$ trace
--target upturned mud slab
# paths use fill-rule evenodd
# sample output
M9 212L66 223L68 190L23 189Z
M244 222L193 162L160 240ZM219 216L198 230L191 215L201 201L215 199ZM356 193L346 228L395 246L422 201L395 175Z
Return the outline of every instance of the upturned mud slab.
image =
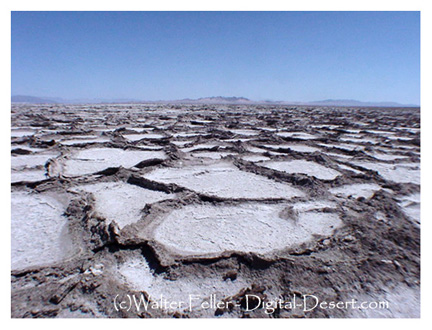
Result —
M333 169L325 167L317 163L303 160L294 160L292 161L283 162L281 161L273 161L262 164L262 166L270 168L278 171L282 171L288 173L298 173L316 177L316 178L324 180L332 180L341 174L341 173Z

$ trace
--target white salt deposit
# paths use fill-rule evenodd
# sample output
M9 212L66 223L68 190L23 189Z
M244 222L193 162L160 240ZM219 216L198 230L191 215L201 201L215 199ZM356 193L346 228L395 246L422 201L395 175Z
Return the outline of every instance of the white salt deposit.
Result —
M379 163L363 162L358 161L352 163L354 164L378 172L384 179L396 182L403 183L411 183L420 184L420 171L419 164L414 163L412 164L396 164L398 165Z
M342 143L340 144L329 144L321 143L320 146L323 146L329 148L337 148L350 151L357 150L362 150L365 148L362 146L358 146L360 145Z
M187 144L194 142L190 140L188 141L172 141L170 142L180 147L182 147Z
M372 138L358 137L354 138L346 137L342 137L338 140L345 141L356 143L368 143L375 144L378 142L377 140Z
M259 131L248 129L233 129L229 131L231 132L238 135L253 136L258 135L259 133Z
M11 183L22 182L32 182L39 181L47 179L47 176L45 175L46 171L44 170L39 170L35 169L37 170L33 170L13 171L12 169L11 176Z
M263 153L267 151L267 150L260 148L252 146L247 146L245 149L250 152L253 153Z
M323 152L327 155L333 157L335 157L347 159L351 159L352 157L352 156L341 154L329 152Z
M340 137L338 138L341 140L345 139L347 138L356 140L354 139L361 139L362 137L361 135L357 134L344 134Z
M299 173L304 174L315 177L319 179L326 180L332 180L342 174L335 170L323 166L314 162L302 160L293 160L291 161L270 161L261 165L275 170L282 171L288 173Z
M138 141L142 139L160 139L165 138L165 136L160 134L150 133L146 133L148 134L124 134L123 137L130 141Z
M335 208L336 204L332 202L325 200L319 200L317 201L299 202L294 204L293 207L294 210L300 212L305 212L322 209L325 208Z
M259 127L260 130L265 131L271 131L269 132L277 131L277 129L275 128L263 127Z
M185 133L187 132L182 132L180 133L175 133L171 135L174 137L193 137L201 135L203 133L197 132L193 132Z
M354 295L353 298L360 303L364 303L367 307L369 302L371 307L376 306L381 302L388 302L386 308L363 308L350 309L347 317L354 318L420 318L420 288L411 287L401 283L398 287L393 289L387 288L382 288L383 293Z
M336 214L329 213L307 212L299 214L298 219L284 219L279 216L283 210L283 205L269 205L256 203L245 205L235 206L189 205L170 213L156 229L154 233L155 239L176 253L183 255L202 255L208 253L220 253L228 250L259 253L264 254L308 241L312 239L314 234L321 235L331 235L334 229L343 224Z
M32 130L14 129L12 129L11 132L11 137L14 138L19 138L27 136L30 136L34 134L36 132Z
M83 139L96 139L100 137L97 135L67 135L68 139L78 140Z
M146 189L122 182L110 182L106 183L100 183L88 185L84 185L76 189L91 193L94 195L96 203L96 212L105 218L110 221L114 221L122 228L127 225L134 223L141 219L142 214L140 213L146 204L154 203L165 199L172 198L172 195L161 192Z
M115 128L103 127L91 127L92 130L96 132L111 132L115 130Z
M357 174L362 174L364 173L360 171L349 166L342 164L338 164L338 166L339 168L353 172Z
M117 167L121 166L127 168L133 167L135 165L144 160L154 158L165 159L166 155L161 151L146 151L126 150L111 148L94 148L82 150L74 154L71 158L66 160L64 164L64 176L76 176L98 172L110 167Z
M396 140L409 141L413 139L413 137L396 136L388 136L387 139L392 140Z
M255 155L248 155L246 156L245 156L240 157L244 160L252 162L267 161L271 158L265 157L267 156Z
M420 193L416 193L406 196L405 196L398 198L400 202L398 203L406 214L416 225L420 226Z
M396 133L391 131L387 131L371 130L367 130L366 132L379 135L387 136L391 135L395 135Z
M322 129L327 129L331 130L337 128L341 127L339 126L341 125L322 124L316 125L318 124L313 124L308 126L310 126L310 127ZM348 131L350 130L345 130Z
M375 153L367 153L370 155L375 158L379 160L392 161L392 160L401 159L405 158L405 156L393 154L385 153L373 152Z
M39 166L44 166L51 158L55 158L59 155L56 153L47 153L45 154L39 154L19 155L15 155L11 157L11 166L13 169L17 169L32 168Z
M329 189L329 190L332 194L339 195L346 197L353 196L351 197L356 198L363 197L367 199L372 197L375 192L380 190L382 188L378 185L373 183L371 184L358 184L346 185Z
M123 126L119 126L115 127L118 129L122 129L122 128L126 130L134 131L139 133L143 133L145 132L143 128L144 127L136 126L127 126L121 125Z
M229 155L232 155L232 153L226 152L197 152L192 154L193 157L203 158L220 159Z
M101 143L108 142L110 139L107 137L96 137L98 138L82 139L77 139L63 140L59 142L63 145L74 145L78 144L97 143Z
M311 134L302 132L279 132L275 134L282 137L289 137L306 140L314 139L318 138L317 137Z
M162 276L153 274L145 259L141 256L134 256L118 266L119 279L134 290L146 292L152 301L160 301L161 297L169 303L174 302L170 311L188 309L190 305L194 309L199 309L202 303L209 300L211 294L215 294L218 301L226 297L231 296L237 293L243 288L251 285L240 277L233 281L224 281L221 276L203 276L197 273L193 276L181 277L173 281L164 279ZM199 299L192 299L191 304L189 304L189 294ZM207 309L211 317L214 313L214 309ZM181 307L177 305L184 302Z
M193 150L202 149L210 149L215 147L219 145L217 144L212 144L208 143L210 144L198 144L191 147L186 148L182 148L181 151L186 152L195 151Z
M174 183L200 193L226 198L247 198L251 199L266 198L280 198L289 199L296 196L303 196L304 194L299 190L294 188L287 184L282 184L258 175L240 170L230 163L223 162L215 164L194 166L179 168L160 168L146 174L145 178L156 181L167 183Z
M20 269L33 266L49 264L60 261L70 254L70 241L68 236L66 227L67 219L62 216L65 210L65 204L57 194L55 197L43 194L31 194L24 192L12 192L11 205L11 239L12 269Z
M288 148L294 151L298 152L302 152L309 153L319 151L319 149L317 148L304 145L294 145L288 144L274 145L270 145L266 144L268 145L263 145L264 147L269 148L275 150L280 149L278 148L288 149Z
M342 149L351 151L356 150L364 150L364 146L354 144L342 143L338 145L335 145L335 147Z
M252 139L248 138L234 138L230 139L222 140L225 142L236 142L240 141L241 142L249 141Z
M135 146L138 148L144 150L163 150L163 147L161 146L146 144L141 144L143 145Z
M413 151L411 152L418 153L419 155L420 151L420 147L418 146L409 146L393 144L392 146L392 150Z
M213 123L213 120L194 120L193 125L206 125L210 123Z

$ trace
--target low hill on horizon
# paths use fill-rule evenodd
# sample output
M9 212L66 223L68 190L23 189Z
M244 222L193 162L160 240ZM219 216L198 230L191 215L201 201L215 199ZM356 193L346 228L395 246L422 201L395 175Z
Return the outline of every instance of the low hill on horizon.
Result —
M419 107L419 105L411 104L402 104L395 102L367 102L349 99L331 99L307 102L273 101L272 100L258 101L251 100L245 97L241 97L229 96L231 97L218 96L206 97L194 99L189 98L177 100L161 100L155 101L131 99L75 99L71 100L51 97L39 97L23 95L16 95L11 97L11 103L17 103L40 104L59 104L63 103L68 104L117 103L161 103L184 104L237 104L241 105L252 104L264 104L287 105L314 106L336 106L379 107Z
M60 103L55 100L56 99L50 98L44 98L32 96L22 95L16 95L11 97L11 102L14 103L32 103L39 104L39 103L43 104L48 103L55 103L53 104Z

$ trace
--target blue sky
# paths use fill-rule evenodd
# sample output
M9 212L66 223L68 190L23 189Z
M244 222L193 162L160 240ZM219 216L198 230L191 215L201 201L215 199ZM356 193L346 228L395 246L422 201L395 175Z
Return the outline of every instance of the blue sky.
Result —
M365 101L393 101L403 103L420 104L420 12L12 12L12 94L69 98L132 98L144 100L164 100L213 96L242 96L257 100L312 101L326 99L355 99Z

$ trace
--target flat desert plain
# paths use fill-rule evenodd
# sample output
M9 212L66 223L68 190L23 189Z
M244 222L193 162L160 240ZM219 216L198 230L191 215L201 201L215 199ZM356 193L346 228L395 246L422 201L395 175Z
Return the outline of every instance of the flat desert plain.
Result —
M11 293L12 317L124 318L129 317L162 318L180 317L189 318L215 317L228 318L325 318L420 317L420 112L418 108L361 108L252 105L107 104L53 105L13 104L11 136ZM339 302L342 308L329 308ZM387 302L386 308L378 308L382 302ZM296 298L300 305L291 304Z

